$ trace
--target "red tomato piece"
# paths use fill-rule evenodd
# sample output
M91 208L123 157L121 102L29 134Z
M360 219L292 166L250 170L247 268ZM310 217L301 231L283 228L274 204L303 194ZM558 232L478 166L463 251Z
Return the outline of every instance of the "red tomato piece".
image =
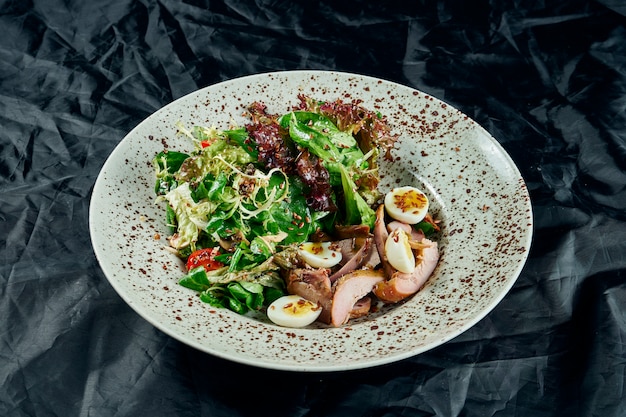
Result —
M224 265L220 262L215 260L214 257L220 254L218 248L206 248L194 251L188 258L186 266L187 266L187 271L200 266L203 266L207 272L221 267Z

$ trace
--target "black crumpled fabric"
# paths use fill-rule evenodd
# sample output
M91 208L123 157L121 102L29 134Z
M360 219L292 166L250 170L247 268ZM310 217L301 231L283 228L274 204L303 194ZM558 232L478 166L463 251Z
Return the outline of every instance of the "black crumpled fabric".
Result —
M1 1L0 13L0 415L5 416L475 416L625 416L626 335L626 5L617 0L563 1L304 2L173 0ZM290 69L340 70L370 75L412 86L456 106L490 131L513 157L530 189L535 219L534 243L525 269L508 295L486 318L457 338L431 351L391 365L349 372L313 374L281 372L235 364L192 349L158 331L127 306L109 285L92 252L88 226L88 207L93 184L106 158L128 131L157 109L189 92L220 81L254 73Z

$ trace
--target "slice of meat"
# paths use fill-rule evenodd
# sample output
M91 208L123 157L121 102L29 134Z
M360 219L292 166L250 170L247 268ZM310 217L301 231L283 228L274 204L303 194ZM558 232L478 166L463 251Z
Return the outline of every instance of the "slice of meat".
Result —
M291 270L286 280L287 286L287 291L291 294L298 295L312 302L322 306L322 312L317 320L329 324L331 321L331 311L333 295L328 269L309 269L299 268Z
M395 229L400 228L404 231L409 235L411 240L419 242L423 240L425 236L423 230L417 230L410 225L399 221L392 221L387 224L386 228L389 233L393 232Z
M350 314L358 300L370 293L376 285L384 280L384 272L377 270L356 270L338 279L333 286L334 293L333 295L331 313L331 324L338 327L346 323L350 318Z
M360 247L358 243L359 243L357 239L348 238L332 242L333 247L339 249L342 255L342 259L339 263L339 265L343 265L349 261L352 257L356 255Z
M350 257L344 265L330 276L330 281L333 282L342 276L347 274L357 269L361 268L365 260L367 260L369 257L373 247L373 239L368 237L364 239L355 239L353 240L363 241L360 247L356 253L352 252L347 254ZM342 249L342 253L345 259L346 254L344 254Z
M361 238L367 238L370 234L370 229L368 225L345 225L347 226L339 225L335 225L335 234L338 239Z
M385 251L385 243L389 235L386 227L384 205L381 204L376 211L376 217L374 229L374 239L381 264L387 277L391 277L396 270L389 264Z
M398 221L390 221L386 226L388 232L390 233L394 230L398 228L400 228L406 232L408 234L410 234L412 228L409 224Z
M374 247L370 252L368 258L364 259L362 267L366 269L374 269L378 267L381 263L380 257L377 250Z
M382 301L388 303L396 303L414 294L420 290L433 272L439 260L439 253L437 243L427 239L423 239L421 248L417 250L418 253L416 259L418 262L413 272L409 273L402 273L397 271L392 274L390 279L384 281L377 284L372 292Z
M371 307L372 300L370 296L365 296L356 302L351 311L348 319L353 319L365 316L369 314Z

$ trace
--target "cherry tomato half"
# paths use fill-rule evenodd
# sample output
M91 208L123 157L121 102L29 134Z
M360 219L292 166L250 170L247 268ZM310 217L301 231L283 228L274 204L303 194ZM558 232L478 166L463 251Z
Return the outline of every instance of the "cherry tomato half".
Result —
M186 266L188 271L196 267L203 266L207 272L208 271L214 270L223 266L221 262L215 260L214 257L220 254L218 248L207 248L203 249L200 249L193 252L191 254L188 258Z

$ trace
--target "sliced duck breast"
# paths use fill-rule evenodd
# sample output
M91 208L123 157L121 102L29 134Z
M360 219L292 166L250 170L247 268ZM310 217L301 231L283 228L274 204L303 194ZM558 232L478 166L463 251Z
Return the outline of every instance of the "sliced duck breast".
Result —
M339 269L330 276L330 281L335 282L338 278L362 267L365 261L370 258L370 254L374 246L373 239L369 237L364 239L354 239L354 241L362 242L358 250L349 254L350 258L345 258L345 254L343 259L348 259L346 263Z
M386 227L384 205L381 204L376 211L376 217L374 229L374 239L379 256L380 262L387 277L391 277L395 271L395 270L389 263L386 255L385 244L389 234Z
M345 225L347 226L339 225L335 225L335 235L337 239L360 238L367 238L370 234L370 229L368 225Z
M339 278L333 286L333 295L331 313L331 324L338 327L348 322L351 313L354 309L355 304L365 296L370 293L376 285L384 280L384 273L379 270L370 270L365 269L354 271Z
M369 296L365 296L356 302L351 311L349 319L353 319L369 315L372 303L372 298Z
M439 251L436 243L422 237L414 252L416 252L416 265L412 273L403 273L398 271L388 262L385 250L385 243L389 235L388 229L385 223L385 216L384 207L381 205L376 212L376 219L374 229L374 238L382 266L386 276L386 280L376 285L373 292L381 301L388 303L396 303L414 294L419 291L435 269L439 259ZM397 227L405 227L395 222L391 222L392 228Z
M319 304L322 308L322 312L317 320L328 324L331 320L331 311L333 296L331 284L329 277L329 269L317 269L299 268L291 270L287 278L287 291L291 294L298 295L314 303Z
M423 230L417 230L410 225L399 221L392 221L387 224L386 228L389 233L393 232L395 229L399 228L406 232L409 236L411 240L419 242L425 237Z
M388 303L396 303L414 294L420 290L433 272L439 260L439 253L437 243L427 239L423 239L421 248L417 250L417 263L413 272L409 273L394 272L390 278L377 284L373 291L376 296L382 301Z

